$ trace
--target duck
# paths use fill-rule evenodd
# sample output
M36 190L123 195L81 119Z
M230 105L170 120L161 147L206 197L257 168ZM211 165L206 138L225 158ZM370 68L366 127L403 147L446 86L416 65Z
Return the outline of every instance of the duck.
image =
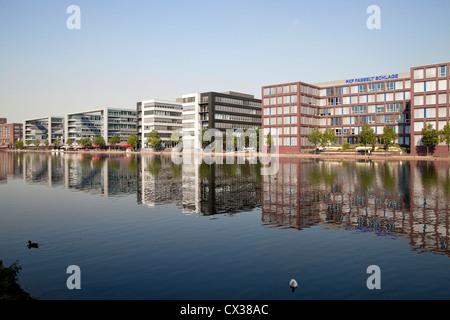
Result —
M34 243L29 240L27 246L29 249L32 248L37 248L39 247L37 243Z

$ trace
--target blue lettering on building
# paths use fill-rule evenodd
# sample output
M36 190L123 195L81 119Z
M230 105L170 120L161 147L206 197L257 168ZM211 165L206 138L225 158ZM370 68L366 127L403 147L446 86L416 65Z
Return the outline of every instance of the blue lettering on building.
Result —
M347 84L356 83L360 83L374 81L379 81L392 79L396 79L398 78L398 74L393 74L391 75L375 76L362 78L358 78L347 80L346 81Z

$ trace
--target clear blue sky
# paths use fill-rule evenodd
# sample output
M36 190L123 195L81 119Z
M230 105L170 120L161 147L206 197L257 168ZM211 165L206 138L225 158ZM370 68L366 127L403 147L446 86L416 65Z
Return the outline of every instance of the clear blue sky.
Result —
M7 117L9 122L21 122L26 118L54 115L107 106L134 108L138 100L153 99L174 99L186 93L206 91L238 91L261 96L261 86L290 81L319 82L393 73L408 72L411 66L450 60L450 0L410 1L367 1L355 0L327 1L205 0L173 1L169 0L149 1L127 0L94 1L0 0L0 117ZM67 7L74 4L81 8L81 30L70 30L66 28ZM381 30L370 30L366 27L367 7L374 4L381 8Z

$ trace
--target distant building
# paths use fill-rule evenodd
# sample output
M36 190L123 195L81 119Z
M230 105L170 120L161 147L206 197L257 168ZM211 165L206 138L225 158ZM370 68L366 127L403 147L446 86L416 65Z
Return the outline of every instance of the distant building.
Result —
M64 117L48 116L46 117L25 120L23 124L23 136L24 144L27 140L32 142L38 139L42 145L47 139L51 146L57 138L63 143L65 129L64 124Z
M8 124L6 118L0 118L0 145L8 145L13 144L18 140L22 138L23 132L22 134L23 124L17 123L12 123Z
M224 133L228 129L248 129L261 127L261 99L255 99L253 95L229 91L227 92L211 92L188 94L183 95L181 99L183 106L183 133L188 135L187 139L192 141L193 148L197 149L201 148L200 137L202 130L213 129L218 129Z
M168 101L154 99L142 101L137 103L137 129L142 148L148 148L150 147L147 141L147 136L152 130L156 130L159 134L163 144L167 147L175 144L171 142L171 134L177 130L181 133L182 127L182 103L180 102Z
M70 113L65 116L65 125L66 129L65 134L65 141L70 138L75 142L83 138L94 138L99 136L103 137L106 143L116 134L120 137L121 143L126 143L129 137L132 133L136 134L136 110L121 108L102 108L100 109L95 109L82 112Z

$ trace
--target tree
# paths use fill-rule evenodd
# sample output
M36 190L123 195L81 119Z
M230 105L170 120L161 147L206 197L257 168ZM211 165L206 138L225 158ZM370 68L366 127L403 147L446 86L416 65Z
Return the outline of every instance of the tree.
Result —
M257 150L259 153L260 149L260 144L261 128L259 127L256 128L257 142Z
M364 124L361 131L358 135L358 136L360 143L364 144L365 145L370 144L373 146L373 150L376 142L376 135L373 129L368 124Z
M73 144L73 140L70 138L68 138L66 142L67 145L71 146Z
M37 139L35 139L33 143L37 148L40 144L40 141Z
M266 139L266 143L269 148L271 148L273 144L271 132L268 132Z
M98 136L94 138L92 142L94 144L92 145L103 147L106 145L104 138L102 136Z
M429 152L429 148L434 148L439 142L439 135L438 131L434 128L432 124L427 124L422 130L422 141L423 145L427 148L427 156Z
M131 145L134 151L136 149L139 143L139 140L136 134L132 133L134 134L131 134L127 140L127 144Z
M55 142L54 140L53 144L57 149L61 144L61 143L59 139L55 139Z
M394 130L393 128L389 126L385 126L383 130L383 134L380 136L380 140L384 145L385 149L388 150L390 146L392 146L393 145L395 140L398 139L398 135Z
M323 135L317 127L312 130L311 134L309 134L308 139L309 142L313 144L316 148L316 151L319 144L320 145L323 140Z
M448 147L448 151L450 151L450 124L448 121L447 123L439 133L440 135L440 142L444 142L446 143Z
M23 147L23 143L22 139L18 139L14 144L15 147L19 149L21 149Z
M121 140L118 134L114 134L111 138L110 137L109 144L113 145L117 144L121 142Z
M153 130L148 134L147 139L147 143L148 143L154 148L158 147L160 146L162 142L159 134L158 131L154 130Z
M26 140L25 144L28 146L31 144L31 140Z
M328 146L333 143L335 143L338 138L337 138L333 129L329 128L328 127L322 135L322 144L324 145L328 145Z
M89 138L81 138L78 142L79 145L82 146L89 147L91 146L91 142Z
M45 139L44 144L46 147L49 145L49 141L47 140L46 141Z
M179 130L175 130L171 133L170 138L170 142L175 145L177 145L181 143L182 141L182 136Z
M202 149L206 148L211 142L206 138L210 138L209 135L209 134L206 129L202 129L201 134L200 140L201 140Z

